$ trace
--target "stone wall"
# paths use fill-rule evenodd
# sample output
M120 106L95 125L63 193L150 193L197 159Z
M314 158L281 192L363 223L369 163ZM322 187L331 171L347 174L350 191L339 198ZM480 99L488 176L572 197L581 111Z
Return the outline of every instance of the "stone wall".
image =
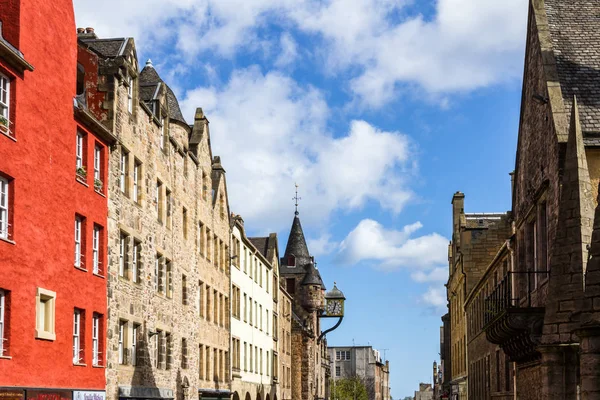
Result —
M108 246L109 250L108 280L107 399L116 399L120 389L131 386L171 390L178 399L195 398L200 388L229 389L229 292L230 288L228 247L229 239L229 212L223 213L218 202L212 200L209 189L214 188L217 200L222 194L226 198L224 174L214 174L206 120L196 121L205 128L196 154L188 153L189 126L171 120L167 129L170 138L162 150L160 144L161 127L145 108L135 102L133 114L128 113L126 88L123 81L107 75L106 80L114 80L115 93L107 97L105 107L113 110L114 121L105 121L107 126L113 126L120 143L111 152L108 184L109 212ZM212 255L214 242L200 239L206 228L222 242L216 258ZM120 274L121 236L125 235L127 272ZM128 154L125 191L120 188L122 154ZM125 361L119 362L120 324L124 324ZM165 342L168 333L172 345L157 349L157 340ZM157 351L165 353L162 365L156 366ZM187 343L187 363L184 363L183 338ZM139 265L132 264L137 244ZM156 273L157 254L163 257L158 260L162 272ZM136 365L133 365L133 344L137 349ZM136 163L138 167L138 181L134 183L134 172ZM160 206L156 202L158 179L162 184L158 191ZM138 280L134 282L134 268L139 268ZM133 195L136 189L140 195L137 202ZM216 365L219 371L215 374L215 353L218 359ZM137 338L132 337L135 325L137 329ZM214 299L218 299L218 308L214 308ZM161 283L166 290L156 290ZM171 272L167 270L166 263L170 263ZM200 375L199 364L204 371Z

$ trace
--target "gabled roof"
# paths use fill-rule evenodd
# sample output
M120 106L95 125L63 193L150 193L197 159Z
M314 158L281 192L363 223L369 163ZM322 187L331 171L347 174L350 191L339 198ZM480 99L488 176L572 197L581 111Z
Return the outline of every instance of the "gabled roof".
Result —
M258 251L266 258L267 258L268 252L268 247L269 237L249 237L250 242L251 242Z
M122 54L122 50L125 45L128 38L112 38L108 39L81 39L84 43L88 45L91 49L100 55L107 58L114 58Z
M547 15L549 31L565 108L565 114L570 116L574 96L577 96L581 122L581 128L584 133L600 134L600 92L597 87L600 80L600 2L587 0L545 0L545 10Z

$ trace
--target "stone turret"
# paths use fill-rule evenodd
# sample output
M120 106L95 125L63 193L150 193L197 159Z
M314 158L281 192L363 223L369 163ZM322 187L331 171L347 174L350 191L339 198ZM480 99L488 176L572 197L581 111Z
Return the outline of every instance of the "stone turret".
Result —
M309 264L306 267L306 273L301 283L301 300L304 307L310 310L324 310L324 285L319 273L314 264L314 260L310 260Z

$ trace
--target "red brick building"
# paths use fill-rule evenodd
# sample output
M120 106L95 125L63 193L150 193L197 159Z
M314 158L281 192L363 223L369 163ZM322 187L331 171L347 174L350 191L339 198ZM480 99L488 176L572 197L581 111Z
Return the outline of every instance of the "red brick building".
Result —
M76 91L84 86L76 81L85 79L85 68L78 66L77 38L72 0L6 0L0 8L0 336L0 396L13 399L96 399L104 397L105 379L105 352L106 281L105 277L107 202L103 186L107 173L108 145L113 139L108 131L100 126L86 109L85 95L76 96Z

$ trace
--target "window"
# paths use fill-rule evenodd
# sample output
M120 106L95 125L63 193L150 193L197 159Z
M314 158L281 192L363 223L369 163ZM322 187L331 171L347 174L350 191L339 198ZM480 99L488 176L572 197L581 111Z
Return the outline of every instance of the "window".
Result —
M171 333L165 333L165 338L166 356L165 360L166 362L165 369L171 369L172 365L172 337Z
M9 199L10 192L9 191L10 188L8 179L0 176L0 238L4 239L8 239L10 235L9 232L9 228L12 226L9 224L10 212L9 214L10 209L9 208L10 204Z
M259 305L259 314L258 312L259 318L259 328L262 332L263 326L263 320L262 305Z
M244 293L244 322L247 322L247 308L248 310L247 301L247 295L248 294Z
M199 346L199 359L198 363L199 369L199 378L200 380L204 380L205 374L204 369L205 371L204 351L204 347L201 343Z
M206 346L205 350L205 361L206 365L205 373L205 377L207 380L210 379L210 364L211 366L210 359L210 353L211 355L210 347Z
M181 368L183 369L187 369L188 367L187 340L186 338L182 338L181 351Z
M336 361L348 361L351 359L350 355L350 351L343 351L337 350L336 353Z
M8 294L9 292L2 289L0 289L0 357L8 354L8 328L7 330L8 320Z
M293 278L287 278L286 281L286 290L289 294L294 295L295 293L295 279Z
M213 352L213 379L216 381L220 380L219 379L219 374L218 376L219 368L218 364L219 358L218 353L218 349L214 349Z
M166 191L166 213L167 211L166 220L166 227L170 229L171 229L172 223L172 199L171 192L168 188Z
M84 134L80 132L77 132L76 141L76 171L79 176L85 177L84 152L85 147L84 142Z
M127 196L129 195L128 188L129 184L128 179L129 169L128 171L129 165L129 153L121 146L120 169L120 180L119 178L120 191Z
M206 172L202 171L202 196L204 200L207 200L208 186L208 178Z
M133 200L137 203L141 203L142 171L142 164L138 159L134 159L133 180Z
M99 191L101 191L103 186L101 173L102 157L102 146L96 145L94 149L94 188Z
M222 194L221 193L219 197L219 201L220 215L221 219L224 219L225 217L225 204L224 195Z
M249 321L248 321L251 326L253 323L253 302L251 296L249 299Z
M161 222L163 221L163 205L162 182L159 180L157 180L156 188L155 193L155 202L158 221Z
M155 288L156 292L164 294L165 292L164 278L165 274L164 267L165 263L163 258L161 254L157 252L155 260L155 271L154 278Z
M207 321L211 321L211 310L212 312L211 305L211 296L210 287L208 286L206 286L205 295L206 293L206 317Z
M273 358L272 363L272 375L274 380L278 380L278 354L275 352L272 353ZM284 370L284 376L285 374L285 368Z
M205 228L202 222L198 222L198 248L201 255L205 255L205 247L206 243L205 232Z
M130 114L133 113L133 86L134 86L133 82L133 78L129 75L127 78L127 91L128 111Z
M10 122L10 80L5 76L0 74L0 125L3 125L8 130Z
M166 260L165 265L166 286L165 284L166 295L168 298L172 298L173 292L172 268L172 264L170 260Z
M251 343L249 346L249 372L254 372L254 367L253 358L254 353L253 350L253 346Z
M205 300L204 299L204 286L203 282L199 281L198 283L197 296L197 303L198 313L200 317L204 317L205 316L204 307Z
M336 377L340 377L341 375L341 368L340 366L336 366L335 369L335 375Z
M247 371L247 354L248 356L247 342L244 342L244 371Z
M188 235L188 225L187 210L184 206L183 208L182 213L183 236L185 240L186 239L187 241Z
M50 340L56 340L55 331L55 303L56 293L39 287L36 294L36 301L37 305L36 310L37 313L36 318L36 338Z
M140 241L134 239L133 249L132 256L132 281L135 283L140 283L141 279L140 280L141 268L141 251L142 245Z
M83 311L75 308L73 316L73 363L78 364L82 363L83 359L83 345L81 331L82 319Z
M98 225L94 224L92 241L93 263L93 274L101 274L102 270L101 267L102 263L101 256L101 248L102 232L102 228Z
M127 364L126 350L127 348L127 321L123 320L120 320L119 324L118 350L119 364L123 365Z
M163 368L165 360L166 347L165 346L165 339L162 331L157 329L155 337L155 366L158 370L158 368Z
M159 142L161 150L165 150L167 131L166 118L162 118L161 121L160 144Z
M213 304L214 308L213 313L213 322L216 324L218 324L219 320L219 315L218 310L219 306L218 299L218 293L216 289L213 292Z
M206 237L206 242L205 255L206 259L210 262L211 258L210 260L211 251L210 248L211 238L211 234L210 229L206 228L205 227Z
M92 322L92 364L95 366L101 365L102 363L100 348L100 330L102 329L101 322L101 315L94 312Z
M138 343L140 336L140 324L134 324L132 330L132 336L131 357L131 363L133 366L137 365L138 347Z
M122 277L127 278L128 268L128 249L129 235L121 231L120 235L119 248L119 276Z
M187 283L187 277L184 275L182 275L182 304L184 305L188 305Z
M82 231L84 230L84 218L76 214L75 221L75 246L74 263L75 267L84 268L82 258L83 260L83 251L82 253L83 245L83 235Z

